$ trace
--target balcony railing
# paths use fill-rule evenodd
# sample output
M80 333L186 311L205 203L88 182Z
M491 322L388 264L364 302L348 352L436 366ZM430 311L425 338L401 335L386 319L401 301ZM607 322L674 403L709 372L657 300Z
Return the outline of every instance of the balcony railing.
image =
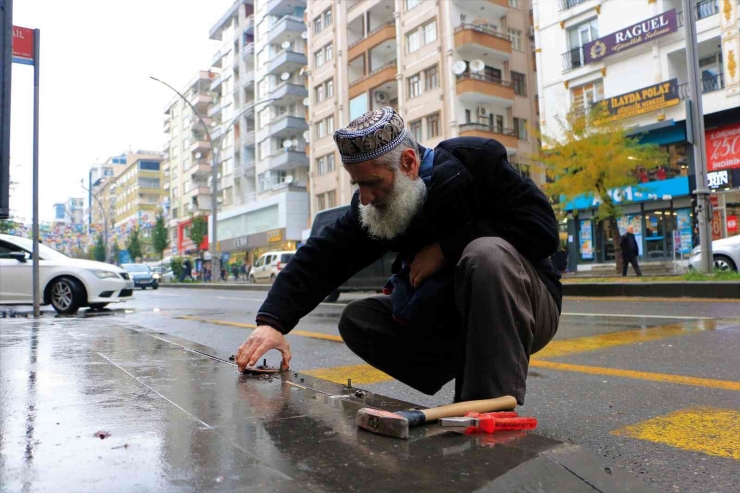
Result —
M584 66L584 56L582 47L577 47L568 51L562 55L563 60L563 71L565 72L577 68Z
M395 25L395 21L391 20L381 25L367 33L364 37L354 42L348 46L348 50L352 48L381 30L389 26Z
M517 130L498 126L480 123L467 123L459 125L459 132L472 131L481 131L493 133L501 135L509 136L514 137L518 137Z
M510 41L511 39L509 35L496 30L489 27L475 24L464 23L455 28L454 32L457 33L466 30L470 30L486 34L500 38L505 40Z
M721 73L714 76L701 79L701 93L706 94L724 89L724 81L723 74ZM689 82L679 85L679 95L680 99L690 99Z
M569 9L586 2L587 0L558 0L559 10L562 11Z
M397 63L395 59L385 64L369 73L365 75L360 77L354 81L350 82L350 87L370 78L380 72L389 68L396 67Z
M507 81L495 76L488 74L466 73L457 76L457 81L469 80L473 80L482 81L498 85L505 87L513 87L513 83L511 81Z

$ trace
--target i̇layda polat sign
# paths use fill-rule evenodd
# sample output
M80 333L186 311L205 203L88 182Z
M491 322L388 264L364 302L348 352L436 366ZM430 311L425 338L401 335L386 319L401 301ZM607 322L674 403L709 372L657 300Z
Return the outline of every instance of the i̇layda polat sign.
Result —
M676 31L678 27L676 10L673 9L595 40L584 45L583 50L585 63L591 63L633 47L656 39Z
M678 81L675 77L674 79L649 86L623 94L611 97L606 100L607 109L610 116L609 119L617 119L626 118L673 106L678 105L680 100L678 89Z

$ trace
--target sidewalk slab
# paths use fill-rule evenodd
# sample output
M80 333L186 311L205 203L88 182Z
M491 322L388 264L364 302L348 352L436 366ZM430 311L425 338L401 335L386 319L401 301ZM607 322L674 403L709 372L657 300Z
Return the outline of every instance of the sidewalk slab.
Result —
M5 491L385 491L536 491L544 485L545 491L648 491L648 487L631 475L578 446L568 445L531 433L510 432L491 435L467 435L430 425L413 429L408 440L393 439L358 430L354 422L357 409L368 406L389 410L408 409L414 405L377 394L355 395L358 390L291 371L275 376L240 376L226 355L198 344L128 324L125 317L110 316L87 319L3 319L0 324L0 490ZM100 431L110 435L103 440L95 435Z

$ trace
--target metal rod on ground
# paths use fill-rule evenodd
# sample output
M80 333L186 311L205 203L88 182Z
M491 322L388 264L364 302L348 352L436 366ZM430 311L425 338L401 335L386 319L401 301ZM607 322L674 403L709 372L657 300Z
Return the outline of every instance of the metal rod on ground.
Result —
M40 316L39 268L39 243L40 239L39 230L38 196L39 182L39 103L40 51L40 30L35 28L34 33L34 107L33 130L33 183L32 187L33 215L32 281L33 297L33 311L35 319Z
M707 187L706 151L703 112L702 95L700 80L701 76L698 65L698 54L696 24L696 0L683 0L688 79L690 98L689 104L693 139L693 144L696 184L695 194L697 199L697 206L695 212L699 230L701 253L700 271L710 274L713 270L713 262L711 229L710 192Z

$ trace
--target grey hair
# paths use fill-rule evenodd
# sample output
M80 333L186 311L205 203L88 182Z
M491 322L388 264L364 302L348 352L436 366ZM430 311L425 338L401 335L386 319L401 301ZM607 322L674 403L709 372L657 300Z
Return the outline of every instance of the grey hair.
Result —
M413 149L416 155L417 163L420 159L417 143L410 131L399 144L393 149L377 158L375 161L378 166L384 167L392 171L396 171L400 169L401 157L403 152L407 149Z

